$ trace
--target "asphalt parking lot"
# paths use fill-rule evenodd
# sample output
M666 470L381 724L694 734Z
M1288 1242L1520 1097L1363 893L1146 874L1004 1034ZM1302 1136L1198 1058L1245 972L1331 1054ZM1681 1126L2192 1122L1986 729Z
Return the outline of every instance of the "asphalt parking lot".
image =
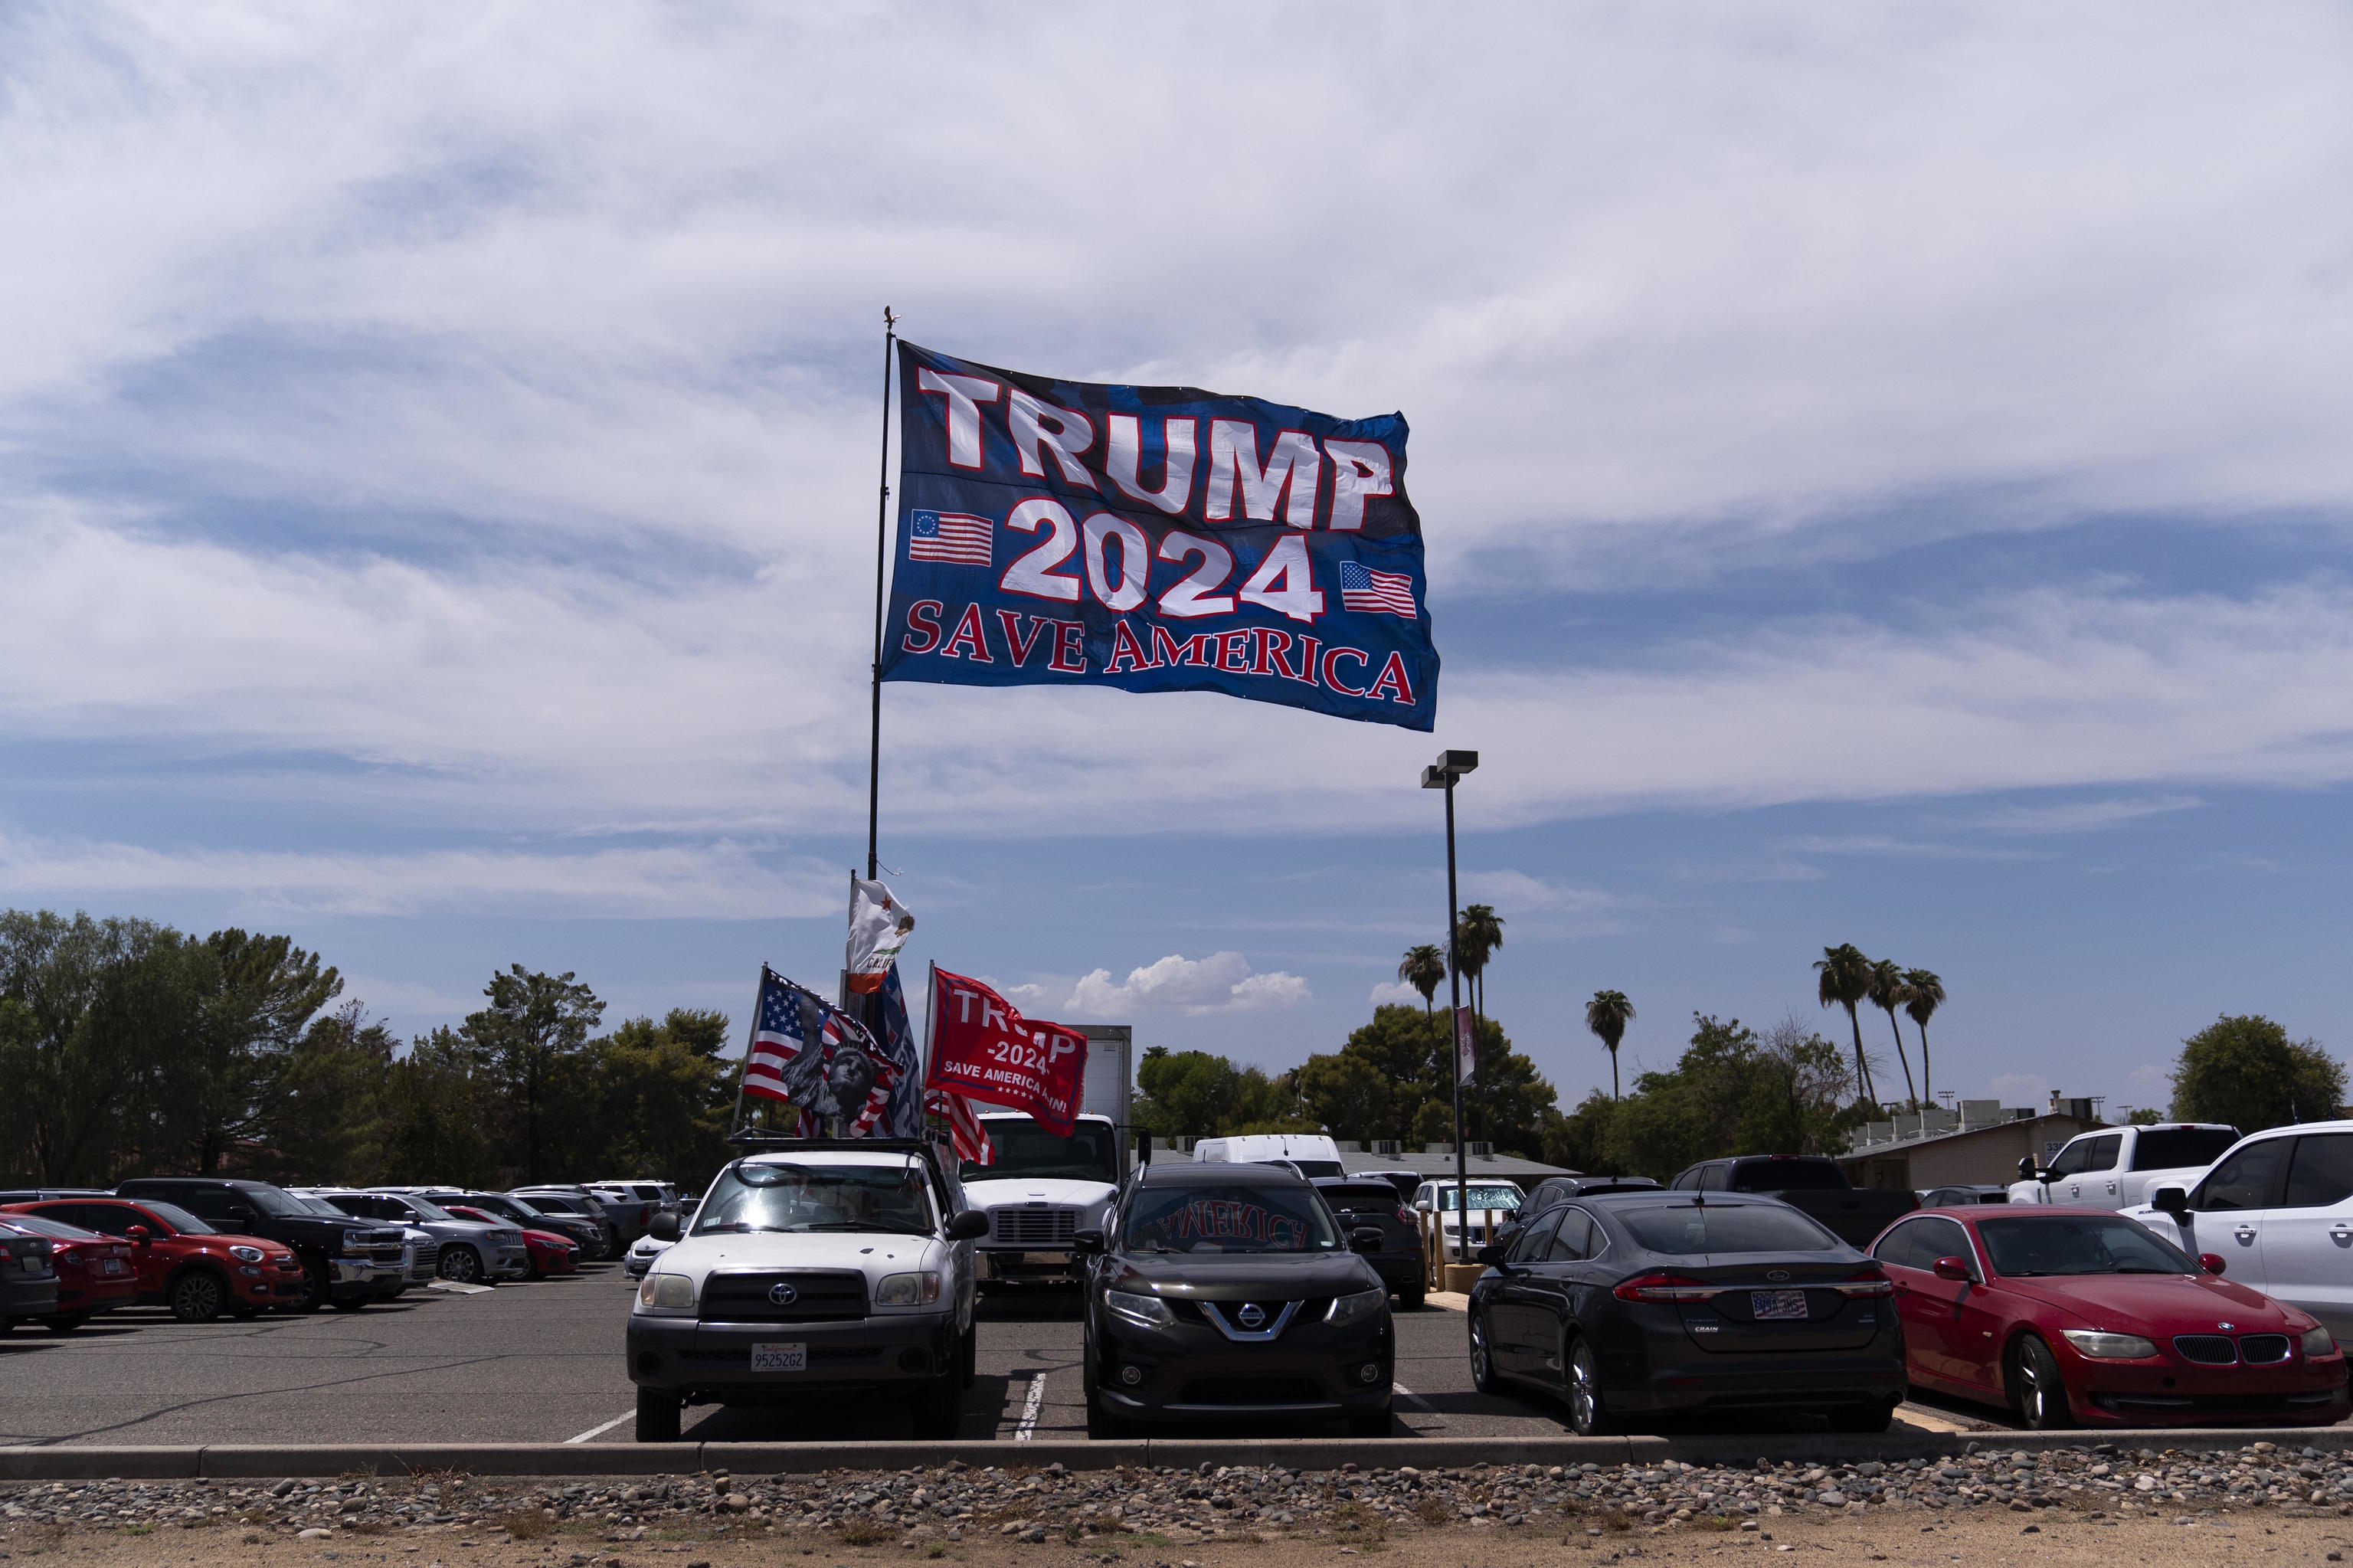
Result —
M22 1328L0 1339L0 1445L624 1440L635 1400L622 1363L622 1325L634 1287L617 1266L604 1264L575 1276L465 1295L423 1290L363 1311L184 1326L158 1308L119 1312L64 1338ZM984 1302L976 1386L966 1395L963 1438L1084 1436L1074 1294L1042 1293ZM1565 1431L1557 1408L1543 1399L1482 1396L1470 1387L1462 1314L1434 1306L1399 1316L1396 1433L1433 1436L1557 1436ZM910 1436L906 1414L886 1400L831 1400L803 1408L688 1409L685 1438L769 1441L887 1438ZM1973 1423L1958 1411L1905 1411L1925 1425Z

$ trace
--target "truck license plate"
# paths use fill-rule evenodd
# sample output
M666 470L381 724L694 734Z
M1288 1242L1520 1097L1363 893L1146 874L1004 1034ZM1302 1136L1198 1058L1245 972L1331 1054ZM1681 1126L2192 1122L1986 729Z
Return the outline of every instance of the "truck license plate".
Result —
M1806 1294L1803 1290L1759 1290L1751 1292L1752 1316L1758 1320L1801 1320L1810 1317Z
M751 1351L751 1372L798 1372L807 1371L807 1346L805 1342L754 1342Z

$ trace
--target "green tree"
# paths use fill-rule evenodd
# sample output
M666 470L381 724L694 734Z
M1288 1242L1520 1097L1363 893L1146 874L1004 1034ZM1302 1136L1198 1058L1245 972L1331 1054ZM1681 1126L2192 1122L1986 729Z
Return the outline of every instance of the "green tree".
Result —
M520 1164L526 1181L538 1181L548 1168L543 1150L554 1127L546 1114L549 1103L575 1086L572 1062L602 1016L604 1003L570 971L554 977L512 964L506 973L495 975L484 991L491 1006L467 1016L461 1033L491 1075L520 1123Z
M1136 1125L1157 1136L1228 1136L1249 1131L1311 1130L1314 1125L1305 1118L1292 1075L1271 1076L1255 1065L1239 1065L1224 1056L1199 1051L1169 1052L1166 1047L1148 1047L1136 1073L1141 1092L1133 1111Z
M596 1123L608 1133L596 1163L616 1173L655 1175L704 1183L729 1158L725 1139L733 1098L734 1065L721 1059L729 1029L726 1014L675 1008L659 1023L646 1017L626 1021L589 1054L594 1068Z
M1883 959L1871 962L1867 996L1872 1004L1886 1012L1894 1039L1896 1053L1906 1083L1907 1107L1915 1107L1924 1103L1911 1075L1897 1020L1897 1009L1908 1000L1902 968L1893 960Z
M1471 983L1473 1015L1484 1019L1483 971L1504 942L1504 920L1490 905L1475 904L1466 906L1459 916L1457 938L1458 960L1461 973Z
M1903 978L1905 1013L1913 1019L1919 1032L1923 1061L1922 1097L1924 1104L1934 1104L1926 1030L1928 1021L1947 999L1944 985L1936 973L1922 969L1906 969Z
M1867 996L1871 984L1872 962L1852 943L1824 948L1824 957L1812 965L1818 973L1818 998L1821 1007L1843 1006L1850 1017L1856 1069L1855 1080L1860 1097L1875 1103L1877 1098L1862 1042L1857 1007Z
M396 1042L386 1024L367 1018L364 1005L355 1000L311 1022L299 1042L278 1061L265 1092L262 1146L248 1161L254 1170L292 1184L386 1181L384 1119L386 1086L396 1052Z
M1301 1097L1308 1116L1335 1138L1365 1140L1398 1136L1392 1083L1364 1055L1344 1049L1341 1053L1311 1055L1298 1071Z
M1424 997L1426 1012L1433 1010L1435 989L1446 980L1445 954L1438 945L1419 944L1407 949L1398 968L1397 978L1399 983L1409 985Z
M492 1181L501 1165L496 1130L501 1117L499 1086L487 1068L484 1051L464 1033L443 1027L417 1038L386 1073L384 1093L384 1161L385 1180L396 1182L450 1181L470 1185Z
M2313 1041L2291 1042L2284 1027L2262 1015L2225 1015L2185 1040L2172 1077L2174 1119L2229 1123L2246 1134L2289 1123L2335 1118L2345 1093L2345 1069Z
M1587 1008L1586 1020L1589 1031L1601 1040L1610 1055L1612 1070L1612 1100L1620 1098L1618 1054L1627 1024L1636 1018L1635 1011L1623 992L1613 990L1597 991Z
M201 992L202 1007L196 1026L170 1075L172 1121L179 1128L174 1141L202 1174L216 1173L234 1148L254 1142L266 1128L270 1086L321 1009L343 990L338 973L286 937L253 934L231 927L185 949L182 984Z
M2161 1124L2166 1118L2166 1112L2159 1107L2145 1107L2134 1108L2127 1118L2127 1126L2149 1126Z

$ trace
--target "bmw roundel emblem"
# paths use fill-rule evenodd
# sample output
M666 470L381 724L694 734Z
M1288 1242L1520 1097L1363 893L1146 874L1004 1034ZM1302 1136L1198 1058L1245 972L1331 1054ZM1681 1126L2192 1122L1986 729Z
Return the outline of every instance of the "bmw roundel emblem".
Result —
M2226 1321L2222 1321L2216 1324L2218 1330L2229 1331L2235 1329L2235 1324Z
M790 1305L797 1300L798 1292L790 1283L779 1282L771 1287L767 1293L768 1299L774 1304L780 1307Z
M1244 1303L1237 1312L1237 1319L1244 1328L1254 1330L1260 1328L1265 1319L1265 1312L1257 1303Z

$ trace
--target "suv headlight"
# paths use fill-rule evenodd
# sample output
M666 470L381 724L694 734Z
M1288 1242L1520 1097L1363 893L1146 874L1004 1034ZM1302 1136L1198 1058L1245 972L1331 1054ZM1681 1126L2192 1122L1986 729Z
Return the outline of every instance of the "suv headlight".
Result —
M878 1284L874 1297L875 1305L882 1307L907 1307L936 1303L940 1293L940 1275L934 1271L896 1273L884 1277Z
M2335 1353L2337 1346L2330 1332L2326 1327L2316 1325L2302 1335L2302 1351L2306 1359L2323 1357Z
M2094 1359L2135 1359L2154 1356L2158 1352L2153 1340L2141 1336L2092 1330L2063 1330L2063 1336L2082 1355Z
M1386 1305L1388 1295L1386 1289L1375 1289L1335 1298L1327 1310L1325 1320L1328 1324L1340 1325L1356 1321L1377 1313Z
M697 1295L694 1281L689 1277L675 1274L655 1273L648 1276L642 1283L638 1298L638 1309L652 1314L691 1314L695 1310Z
M1155 1296L1106 1289L1104 1299L1106 1308L1115 1316L1138 1326L1154 1329L1165 1329L1173 1326L1175 1316L1166 1302Z
M252 1263L260 1263L266 1255L261 1248L247 1245L239 1244L228 1247L232 1256L244 1262Z

